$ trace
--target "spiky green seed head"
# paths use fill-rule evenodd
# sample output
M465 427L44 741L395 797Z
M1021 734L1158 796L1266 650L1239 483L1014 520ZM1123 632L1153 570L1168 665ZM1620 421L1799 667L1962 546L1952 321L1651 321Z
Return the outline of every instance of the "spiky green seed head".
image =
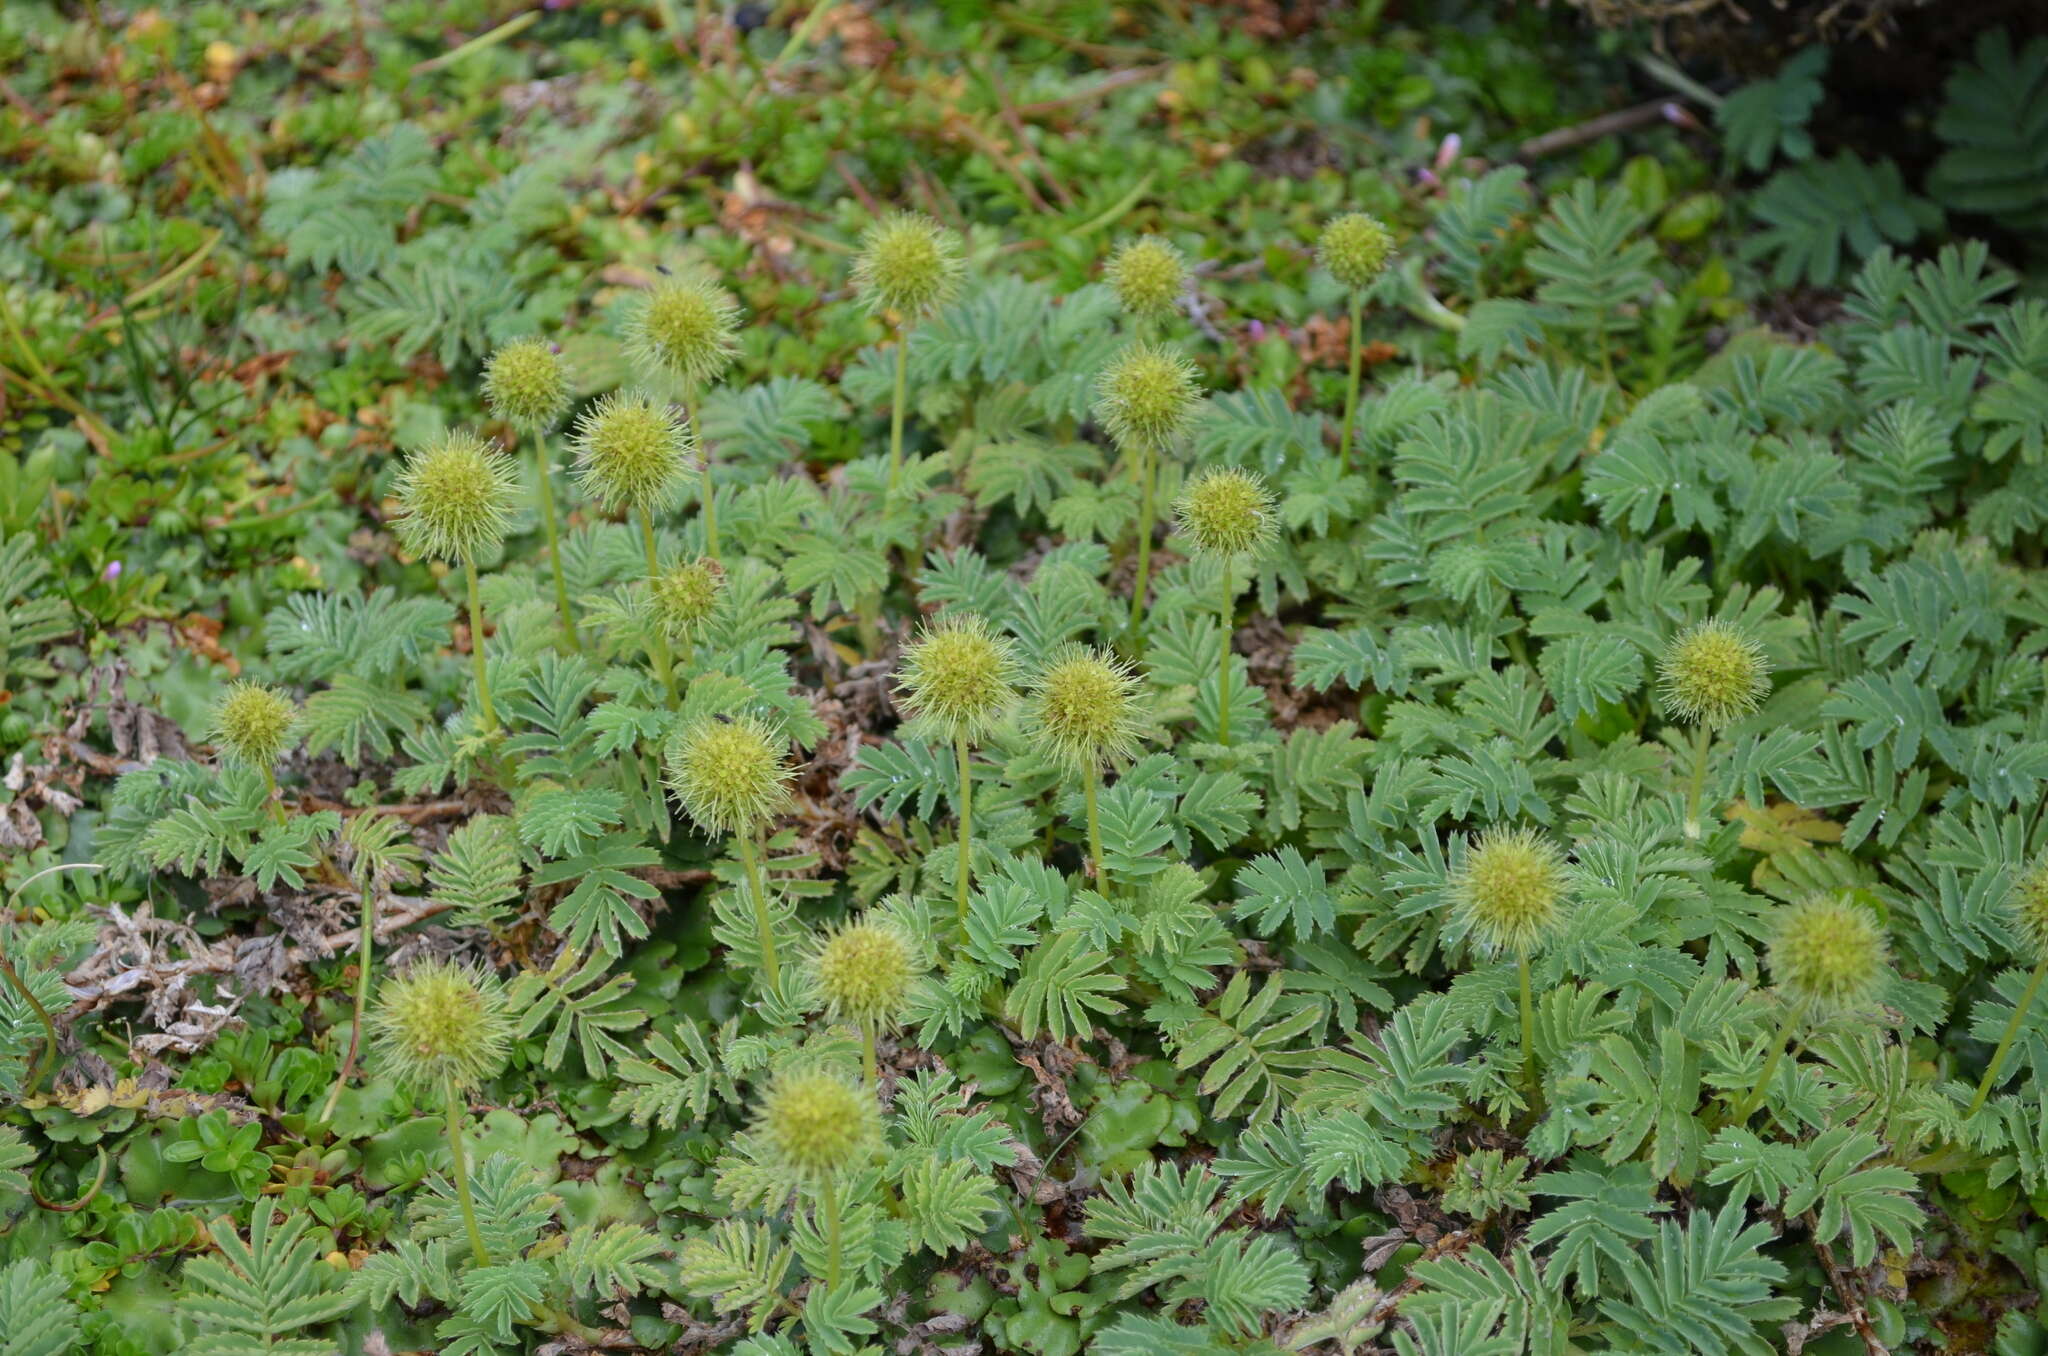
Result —
M1255 556L1264 550L1275 537L1275 498L1260 475L1234 468L1222 468L1201 472L1187 484L1176 503L1175 512L1179 527L1198 553L1233 558Z
M1031 683L1027 717L1031 733L1046 744L1049 752L1072 771L1079 772L1129 760L1136 754L1139 743L1137 697L1140 680L1126 664L1112 656L1077 645L1064 648Z
M821 1067L787 1072L775 1078L759 1112L757 1128L769 1162L805 1184L815 1184L859 1164L881 1141L881 1117L875 1099L851 1078Z
M705 275L686 274L659 279L626 322L626 337L630 355L647 370L663 373L697 388L707 385L724 373L736 351L735 337L741 310L732 296Z
M1777 986L1793 999L1825 1012L1860 1007L1874 997L1889 965L1889 946L1875 914L1870 909L1822 894L1777 909L1768 954L1769 968Z
M902 1019L913 985L922 969L916 949L901 929L884 919L866 917L845 923L827 935L809 965L813 984L831 1019L850 1022L871 1028L892 1026Z
M367 1020L376 1070L419 1092L438 1092L451 1080L459 1091L476 1087L497 1074L506 1063L513 1035L506 994L494 976L454 962L429 959L414 963L403 975L385 980Z
M958 236L922 214L894 213L869 226L863 235L853 274L854 284L871 312L894 311L906 319L917 319L936 311L956 294L965 268Z
M963 734L974 742L999 722L1016 701L1019 670L1014 644L996 634L979 616L959 616L931 626L905 650L897 675L899 703L917 719L933 727L949 740Z
M693 435L677 409L644 395L615 393L600 400L577 423L575 469L579 486L611 514L635 510L651 513L670 505L691 466L695 449Z
M651 602L656 621L669 637L680 639L694 634L714 613L725 586L726 574L717 560L701 557L668 568L654 578L651 587Z
M2024 944L2035 957L2048 957L2048 857L2040 858L2024 872L2015 884L2007 900L2007 909Z
M1683 721L1718 730L1754 712L1770 690L1768 661L1760 647L1729 623L1710 618L1685 630L1669 644L1659 660L1660 692L1666 710Z
M1325 227L1317 247L1317 261L1343 286L1355 290L1367 287L1385 271L1394 254L1394 239L1387 227L1373 216L1363 213L1351 213L1336 218Z
M402 514L395 526L401 542L410 554L453 562L469 560L500 545L509 527L516 496L516 472L511 458L466 430L448 433L408 456L395 486Z
M1181 354L1159 345L1140 343L1128 347L1099 376L1095 414L1119 447L1138 446L1160 449L1172 443L1192 425L1203 392L1195 367Z
M225 762L268 770L295 743L300 711L290 697L253 682L242 681L230 685L212 709L210 735Z
M1452 882L1452 902L1467 931L1487 952L1521 957L1533 954L1564 922L1566 893L1562 854L1548 838L1529 828L1493 828L1480 835Z
M793 772L786 754L786 742L763 720L747 714L736 719L701 718L675 733L666 751L666 783L687 815L706 833L752 832L788 805L790 794L787 783Z
M534 337L510 342L494 352L485 370L484 395L491 412L523 433L532 434L551 430L567 411L571 399L565 366L552 344Z
M1161 237L1148 236L1124 242L1113 254L1104 272L1124 311L1134 317L1153 321L1172 314L1186 288L1189 272L1179 249Z

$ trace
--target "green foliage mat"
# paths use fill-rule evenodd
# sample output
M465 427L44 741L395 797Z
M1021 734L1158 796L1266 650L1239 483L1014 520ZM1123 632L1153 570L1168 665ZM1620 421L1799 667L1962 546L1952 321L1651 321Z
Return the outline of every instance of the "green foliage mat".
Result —
M1396 1352L1403 1356L2048 1350L2048 824L2048 311L2036 276L2048 127L2048 42L1987 32L1915 129L1927 154L1833 139L1824 48L1741 88L1537 7L1101 5L184 5L130 13L33 1L0 11L0 889L0 1356L389 1352Z

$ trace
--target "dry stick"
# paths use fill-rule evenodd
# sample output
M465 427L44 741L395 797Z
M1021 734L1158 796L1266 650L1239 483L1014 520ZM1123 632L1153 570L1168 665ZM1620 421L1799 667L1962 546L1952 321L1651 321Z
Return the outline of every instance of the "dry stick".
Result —
M1515 153L1515 159L1522 161L1535 160L1650 123L1671 118L1681 107L1671 99L1658 99L1606 114L1532 138L1522 143Z

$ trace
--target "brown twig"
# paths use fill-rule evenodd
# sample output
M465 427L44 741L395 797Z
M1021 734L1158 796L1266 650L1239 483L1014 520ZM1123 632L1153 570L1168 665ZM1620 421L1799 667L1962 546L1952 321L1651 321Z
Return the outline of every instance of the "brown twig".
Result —
M1698 125L1679 102L1668 98L1655 100L1606 114L1529 139L1520 145L1514 157L1520 161L1536 160L1657 121L1669 121L1682 125Z
M1814 1212L1808 1211L1804 1217L1816 1252L1829 1276L1831 1284L1845 1308L1845 1315L1862 1339L1870 1356L1889 1356L1889 1350L1878 1337L1870 1323L1865 1302L1860 1292L1851 1286L1840 1269L1829 1244L1822 1238Z

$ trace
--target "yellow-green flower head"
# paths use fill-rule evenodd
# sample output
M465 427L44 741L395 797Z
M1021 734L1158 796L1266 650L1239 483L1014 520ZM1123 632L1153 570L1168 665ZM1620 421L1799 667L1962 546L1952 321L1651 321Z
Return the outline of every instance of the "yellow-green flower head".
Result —
M1823 894L1778 909L1767 958L1773 979L1791 998L1825 1011L1859 1007L1874 996L1889 965L1888 943L1872 910Z
M1562 855L1548 838L1529 828L1494 828L1480 835L1451 883L1452 902L1468 933L1489 952L1524 956L1535 952L1564 922L1566 897Z
M766 722L747 714L736 719L701 718L675 733L666 751L667 785L690 818L707 833L751 832L782 810L790 798L787 782L793 771L786 755L786 742Z
M1768 663L1760 647L1733 626L1718 619L1708 619L1685 630L1669 644L1659 662L1660 692L1666 710L1684 721L1717 730L1754 712L1770 689Z
M1140 445L1157 449L1170 444L1191 426L1203 393L1194 365L1177 352L1158 345L1139 343L1126 348L1099 376L1095 414L1119 446Z
M242 681L230 685L212 710L211 737L225 761L249 767L270 769L295 741L300 711L288 696L253 682Z
M552 344L534 337L508 343L492 354L486 369L483 392L490 411L528 435L552 429L570 405L570 394L564 364Z
M769 1162L804 1183L814 1184L861 1163L881 1141L881 1116L874 1098L853 1079L821 1067L784 1073L774 1080L759 1112L757 1128Z
M1343 286L1355 290L1368 286L1384 272L1394 253L1394 240L1388 228L1376 218L1364 213L1353 213L1338 217L1326 226L1318 243L1317 260Z
M1106 269L1107 278L1125 312L1140 319L1161 319L1173 312L1186 288L1188 271L1180 251L1163 237L1147 236L1123 243L1111 257Z
M598 401L577 424L575 469L579 485L608 512L635 510L650 512L669 506L692 465L694 437L678 410L644 395L614 393Z
M950 618L929 628L905 651L897 677L900 704L914 716L940 730L949 739L963 734L971 741L979 738L1000 721L1017 699L1018 666L1014 644L995 634L978 615Z
M691 274L660 279L627 321L626 333L630 354L643 365L699 387L716 380L729 365L736 350L735 338L740 308L731 295L706 276Z
M657 622L670 637L679 638L693 634L714 612L726 582L725 572L719 562L705 557L669 567L653 579L651 589L652 608Z
M1274 498L1261 476L1232 467L1201 472L1186 485L1174 508L1179 527L1200 553L1234 558L1257 555L1275 538Z
M474 1088L498 1073L506 1063L513 1031L505 994L493 975L455 963L427 958L414 964L402 975L381 984L377 1001L367 1018L375 1069L420 1092L439 1092L449 1080L459 1089Z
M1127 665L1111 656L1076 645L1063 649L1033 681L1026 715L1031 730L1063 764L1076 772L1128 760L1136 754L1139 745L1137 698L1139 679Z
M2007 909L2026 946L2036 957L2048 956L2048 857L2035 862L2018 880L2008 898Z
M871 313L891 309L907 319L926 316L954 297L965 269L958 236L922 214L896 212L866 228L852 277Z
M911 941L898 926L878 918L868 917L848 922L827 935L810 962L811 978L829 1016L836 1021L848 1021L873 1029L892 1025L901 1019L913 986L923 967Z
M516 477L512 459L467 430L448 434L408 456L395 486L403 516L395 524L400 541L411 554L454 562L471 560L501 543L510 524L516 492Z

